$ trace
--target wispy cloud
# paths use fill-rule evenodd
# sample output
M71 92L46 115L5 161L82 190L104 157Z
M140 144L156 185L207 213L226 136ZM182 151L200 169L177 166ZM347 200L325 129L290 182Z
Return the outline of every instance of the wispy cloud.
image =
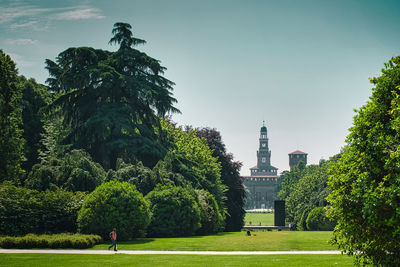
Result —
M76 20L99 19L106 18L102 15L102 11L98 8L85 5L76 6L59 8L42 8L31 5L22 5L10 7L5 7L0 5L0 24L9 24L11 29L15 29L30 28L36 30L43 29L44 25L48 25L53 20Z
M12 22L18 19L23 18L31 18L45 13L50 12L55 9L47 8L38 8L34 6L26 5L27 6L11 7L0 7L0 23L3 23Z
M100 19L105 18L102 14L101 16L101 12L99 9L90 7L77 7L73 9L75 10L59 13L55 15L55 18L59 20L72 20L91 19Z
M28 39L7 39L4 41L8 44L15 45L30 45L37 44L38 42L38 40Z

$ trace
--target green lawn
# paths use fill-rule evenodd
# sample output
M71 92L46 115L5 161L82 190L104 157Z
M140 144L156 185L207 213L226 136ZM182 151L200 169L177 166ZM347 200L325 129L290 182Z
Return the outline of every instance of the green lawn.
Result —
M216 235L191 237L171 238L150 238L136 239L132 241L118 243L119 250L173 250L196 251L258 251L301 250L336 250L337 248L327 243L333 233L326 231L317 231L313 232L309 231L256 231L252 233L257 236L246 236L244 232L221 233ZM93 247L92 249L106 249L109 244L101 244Z
M261 222L261 225L268 226L274 225L274 213L246 213L245 218L245 225L250 225L249 221L250 223L251 221L251 225L259 225Z
M352 266L353 261L351 257L344 255L263 255L247 256L231 255L227 256L193 255L80 255L58 254L0 254L0 266L76 266L80 267L105 266L152 266L228 266L237 266L241 267L246 266L283 266L287 267L292 266Z

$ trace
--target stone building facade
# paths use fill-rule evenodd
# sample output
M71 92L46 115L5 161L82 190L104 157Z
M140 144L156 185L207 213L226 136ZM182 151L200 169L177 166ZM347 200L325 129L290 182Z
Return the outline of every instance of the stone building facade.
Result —
M290 168L297 166L300 161L302 161L306 166L307 164L307 156L308 154L298 150L295 151L291 153L287 155L289 155L289 164Z
M278 200L277 195L280 185L280 178L278 175L278 168L271 165L271 152L268 145L267 127L263 125L260 131L259 144L259 148L257 152L257 165L251 168L250 169L250 176L242 176L242 180L248 191L247 199L245 209L269 209L273 208L274 200Z
M245 207L246 210L253 209L272 209L274 206L274 201L278 199L278 193L281 188L281 179L278 173L278 168L271 165L271 151L269 150L268 141L267 128L264 124L260 129L259 148L257 152L257 165L251 168L250 169L250 176L242 176L243 183L247 189L247 195ZM307 153L297 150L289 154L289 166L292 167L297 165L300 160L307 164Z

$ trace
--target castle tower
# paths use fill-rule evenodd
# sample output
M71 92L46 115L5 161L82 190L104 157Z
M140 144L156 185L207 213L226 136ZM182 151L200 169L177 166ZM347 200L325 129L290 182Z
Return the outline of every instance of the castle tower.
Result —
M246 197L247 199L245 209L270 209L274 208L274 201L278 199L277 195L280 189L280 177L277 173L278 169L271 165L271 152L269 149L268 143L267 128L264 122L260 130L259 145L257 152L257 165L251 168L250 169L250 176L242 176L243 182L249 192Z
M293 152L288 154L289 156L289 164L290 168L297 166L297 165L301 160L306 166L307 164L307 156L308 154L298 150L297 150Z
M251 176L277 176L277 168L272 166L271 163L271 151L270 151L268 146L267 127L266 127L264 122L263 121L263 125L260 130L259 145L259 149L257 152L257 166L250 168L250 172Z

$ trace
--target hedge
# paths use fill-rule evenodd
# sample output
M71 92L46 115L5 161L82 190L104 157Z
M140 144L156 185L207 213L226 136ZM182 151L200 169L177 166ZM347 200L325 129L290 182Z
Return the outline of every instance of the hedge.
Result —
M101 237L97 235L68 234L64 234L44 235L28 234L24 236L20 237L9 237L11 236L0 237L0 247L4 249L16 248L19 249L42 248L49 248L53 249L60 248L70 248L83 249L92 247L102 241Z
M81 207L86 194L81 192L72 193L60 189L53 192L49 191L40 192L35 190L31 190L26 188L18 187L6 182L0 184L0 235L16 236L31 233L41 234L48 233L77 232L77 226L76 222L78 211Z

